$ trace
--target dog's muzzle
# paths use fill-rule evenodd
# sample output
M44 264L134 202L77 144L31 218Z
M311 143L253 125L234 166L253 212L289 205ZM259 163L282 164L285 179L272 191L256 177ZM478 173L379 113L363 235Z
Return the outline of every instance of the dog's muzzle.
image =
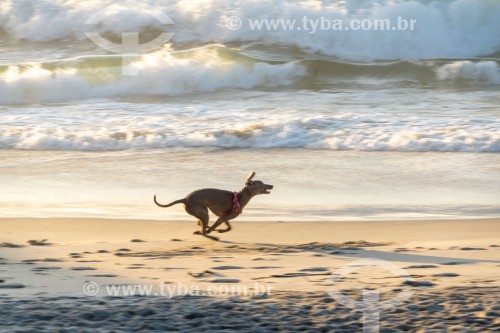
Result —
M264 189L263 188L262 193L266 194L270 194L270 190L274 189L273 188L273 185L266 185Z

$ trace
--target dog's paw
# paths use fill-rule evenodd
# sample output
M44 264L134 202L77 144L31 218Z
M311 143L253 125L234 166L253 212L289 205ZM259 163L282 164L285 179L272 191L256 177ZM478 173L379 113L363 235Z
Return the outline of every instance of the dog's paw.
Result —
M216 230L217 232L222 233L228 232L230 230L224 229L219 229L221 230Z

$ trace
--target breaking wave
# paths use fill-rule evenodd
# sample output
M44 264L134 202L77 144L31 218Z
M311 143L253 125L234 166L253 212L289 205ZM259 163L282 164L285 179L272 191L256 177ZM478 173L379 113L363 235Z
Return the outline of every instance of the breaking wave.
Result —
M500 68L497 60L490 59L448 60L444 59L412 61L365 63L341 62L329 59L310 58L295 60L274 57L271 61L249 50L232 49L221 45L210 45L205 47L175 52L163 50L140 56L118 56L112 55L86 56L47 62L5 65L0 67L0 104L20 104L62 102L95 98L108 98L124 96L173 96L194 93L212 92L221 89L275 89L291 87L302 89L328 89L333 85L354 83L359 84L380 84L380 82L404 82L416 84L469 84L474 87L500 84ZM132 76L123 75L124 70L134 72Z
M275 47L286 46L295 47L310 53L315 53L346 60L361 61L436 58L451 57L462 58L492 55L500 51L500 2L496 0L456 0L448 1L406 0L400 1L370 0L345 1L335 0L278 1L268 0L249 1L217 0L192 1L186 0L149 0L133 2L133 7L127 3L108 0L75 1L67 0L4 0L0 5L0 32L6 40L36 42L77 43L90 43L85 34L89 29L107 37L120 36L125 31L141 32L145 35L153 36L166 28L157 18L157 14L167 15L175 24L167 28L175 33L172 43L177 46L210 43L238 43L242 44L257 43ZM416 29L412 31L318 31L313 34L302 30L284 31L280 29L270 29L252 30L247 22L254 19L280 19L301 21L305 17L314 20L324 17L330 20L348 21L354 19L389 19L394 22L398 17L416 20ZM230 30L224 25L230 16L238 16L243 23L240 29ZM105 18L91 27L85 22L98 13Z
M51 126L47 120L38 125L35 121L39 115L28 116L23 113L18 120L11 116L11 125L0 127L0 149L53 150L113 150L205 147L210 148L298 148L340 150L380 151L428 151L451 152L500 152L500 124L496 119L487 117L445 118L438 116L402 116L380 113L345 113L310 116L290 113L283 117L275 117L268 112L266 121L261 114L237 116L237 110L223 110L205 111L204 115L183 113L179 111L166 112L162 110L143 113L136 111L127 114L119 110L107 110L104 118L98 113L69 113L58 117L59 122ZM35 118L30 126L23 126L31 117Z

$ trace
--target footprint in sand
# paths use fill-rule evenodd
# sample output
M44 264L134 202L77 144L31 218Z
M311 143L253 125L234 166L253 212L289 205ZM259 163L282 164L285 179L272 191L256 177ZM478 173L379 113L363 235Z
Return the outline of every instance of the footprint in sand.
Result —
M261 258L260 257L252 259L252 261L277 261L280 259L274 258L275 259Z
M459 262L451 261L453 262L449 262L441 263L441 265L458 265L467 264L467 262Z
M152 269L149 267L145 267L145 265L143 264L132 264L126 268L129 269Z
M242 269L245 267L238 266L224 265L226 266L221 266L213 267L210 269L219 270L231 270L238 269Z
M311 268L306 268L298 270L301 272L324 272L329 270L329 268L327 267L309 267Z
M13 283L9 284L0 283L0 289L21 289L26 287L25 285L17 283Z
M48 258L43 258L45 259L40 259L30 260L30 261L35 262L64 262L66 261L62 259ZM22 261L24 262L28 262L29 260L24 260L26 261Z
M24 245L16 244L8 242L4 242L0 243L0 249L1 247L10 248L21 248L26 246Z
M438 273L436 274L431 275L434 277L456 277L460 275L461 274L455 273Z
M413 250L406 248L397 248L393 251L396 252L412 252Z
M303 277L311 276L324 275L331 275L331 273L330 272L320 271L314 271L318 273L314 273L311 271L305 271L307 272L301 271L303 272L296 272L280 274L275 274L271 275L271 277L276 278L284 278Z
M44 271L55 270L59 270L62 268L60 267L35 267L30 270L37 272Z
M430 287L435 285L436 284L430 281L414 281L408 280L403 282L403 285L406 285L414 287Z
M463 247L459 249L462 250L467 251L476 250L486 250L485 248L473 247Z
M413 265L405 267L405 269L423 269L432 268L436 268L439 266L433 265L429 265L423 264L425 265Z
M222 278L218 279L215 279L208 282L215 283L237 283L242 282L238 279Z
M90 267L74 267L70 268L70 270L79 271L94 270L96 270L96 268Z

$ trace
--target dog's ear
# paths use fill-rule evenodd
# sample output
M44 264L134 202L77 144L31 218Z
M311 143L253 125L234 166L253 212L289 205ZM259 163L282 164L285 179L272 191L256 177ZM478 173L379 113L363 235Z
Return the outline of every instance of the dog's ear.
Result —
M252 184L252 179L255 175L255 172L251 172L247 178L246 179L246 185L248 185Z

